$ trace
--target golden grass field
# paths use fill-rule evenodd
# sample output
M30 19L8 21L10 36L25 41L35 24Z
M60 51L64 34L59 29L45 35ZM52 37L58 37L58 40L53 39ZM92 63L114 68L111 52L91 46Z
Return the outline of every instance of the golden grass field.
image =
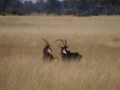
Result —
M0 16L0 90L120 90L120 16L102 16L94 17L96 16L88 17L81 17L63 16L59 17L55 16ZM72 51L77 51L84 56L80 61L63 62L61 59L59 61L55 60L51 62L43 62L42 58L43 54L42 51L44 47L45 43L41 38L41 37L49 41L51 45L51 49L53 50L52 54L60 58L60 50L59 46L62 46L62 44L54 41L57 39L67 39L69 47L68 49Z

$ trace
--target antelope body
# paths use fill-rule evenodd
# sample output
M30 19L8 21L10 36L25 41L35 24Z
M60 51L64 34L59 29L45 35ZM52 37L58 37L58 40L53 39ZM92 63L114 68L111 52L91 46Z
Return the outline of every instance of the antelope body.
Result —
M81 56L78 52L72 52L66 49L70 46L67 46L67 41L65 39L61 40L63 39L59 39L55 41L61 41L62 42L64 46L62 47L61 48L61 56L62 60L70 60L74 59L79 60L82 58L82 54Z
M43 50L43 61L51 61L55 59L56 58L58 57L55 57L51 54L52 50L50 47L51 46L46 40L42 38L46 43L46 44Z

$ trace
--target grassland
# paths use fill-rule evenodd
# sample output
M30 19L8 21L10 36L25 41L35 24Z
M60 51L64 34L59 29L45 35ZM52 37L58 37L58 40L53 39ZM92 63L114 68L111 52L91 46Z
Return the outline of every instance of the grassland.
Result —
M79 17L63 16L59 17L53 16L0 16L0 90L120 90L120 16L112 16L106 17L108 16L92 17ZM53 42L59 38L68 40L69 50L73 51L77 51L84 56L78 63L78 61L64 62L55 60L52 62L46 62L46 63L42 61L42 55L43 55L42 51L44 47L45 43L41 38L42 37L49 41L50 44L53 51L52 54L60 58L60 50L59 46L62 46L62 44L58 42Z

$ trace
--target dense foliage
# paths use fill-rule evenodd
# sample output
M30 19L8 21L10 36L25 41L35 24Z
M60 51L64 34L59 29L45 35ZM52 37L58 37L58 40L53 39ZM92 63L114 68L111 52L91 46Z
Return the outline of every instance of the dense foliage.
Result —
M4 15L6 14L23 15L27 15L32 13L47 14L64 15L75 15L79 16L84 15L84 16L87 15L107 15L120 14L120 0L61 0L63 1L57 0L37 0L36 3L34 3L31 1L24 1L23 3L23 0L14 0L14 3L13 0L0 0L0 14Z

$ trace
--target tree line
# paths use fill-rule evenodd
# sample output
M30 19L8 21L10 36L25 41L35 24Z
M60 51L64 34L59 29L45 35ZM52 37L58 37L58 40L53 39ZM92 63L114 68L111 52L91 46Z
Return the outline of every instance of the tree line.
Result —
M67 15L82 16L99 15L119 15L120 13L120 0L61 0L63 1L57 0L38 0L34 3L31 1L16 0L12 1L14 0L0 0L0 14L3 15L11 14L16 15L30 15L32 13L45 14L50 15L48 14L61 15Z

